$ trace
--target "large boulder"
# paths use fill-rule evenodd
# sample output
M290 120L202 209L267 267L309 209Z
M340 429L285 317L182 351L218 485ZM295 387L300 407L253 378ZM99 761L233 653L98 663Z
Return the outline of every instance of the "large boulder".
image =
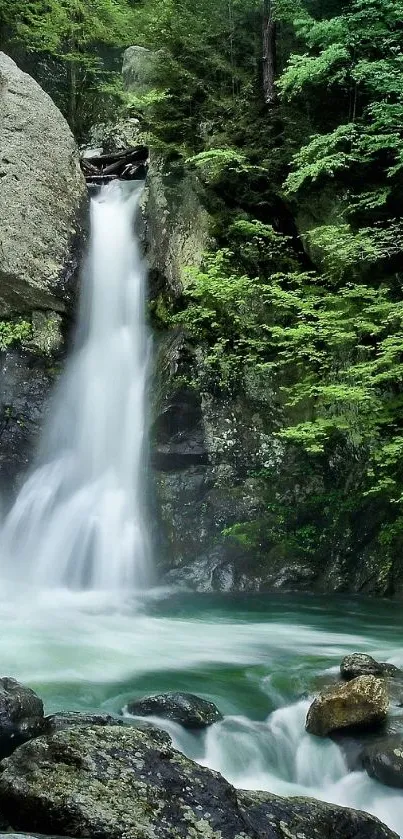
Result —
M190 693L168 693L150 696L128 702L127 712L134 716L159 716L177 723L188 729L197 729L204 728L223 719L222 715L213 703Z
M401 672L398 668L391 664L383 662L379 662L369 655L361 653L354 653L343 657L340 667L340 672L343 679L348 680L364 675L372 675L376 677L381 677L385 676L394 677Z
M0 783L0 804L14 829L97 839L176 839L180 837L234 839L241 836L245 839L281 839L299 835L309 839L398 839L393 833L372 816L313 801L276 798L266 793L239 793L220 775L196 764L173 749L159 746L149 734L128 728L98 726L93 728L72 728L27 743L4 762Z
M397 736L382 739L368 747L363 751L361 758L363 766L371 777L380 782L386 785L397 788L403 788L403 736Z
M0 758L11 754L20 744L41 733L43 724L43 703L33 690L8 677L2 677L0 681Z
M148 93L154 89L159 73L160 62L163 60L163 54L160 50L154 51L139 45L133 45L125 50L123 57L123 61L122 72L124 85L127 91L131 92L140 97Z
M374 726L380 723L385 719L389 705L388 692L383 680L370 676L361 676L344 684L331 686L317 697L309 708L306 721L306 730L310 733L320 736L325 736L333 731L354 726Z
M73 246L80 229L81 211L86 199L86 186L80 170L77 151L73 136L64 118L51 99L32 78L20 70L11 58L0 52L0 218L0 316L40 309L65 310L70 278L74 275L80 254L74 251Z

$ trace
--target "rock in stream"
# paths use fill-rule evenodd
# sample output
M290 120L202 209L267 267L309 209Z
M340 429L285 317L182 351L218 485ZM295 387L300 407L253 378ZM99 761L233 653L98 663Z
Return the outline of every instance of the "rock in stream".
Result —
M343 657L340 667L340 671L342 678L348 681L357 677L365 675L372 675L376 677L394 677L399 674L403 675L397 667L391 664L383 662L379 662L369 655L360 653L354 653Z
M371 727L381 723L386 717L389 705L388 691L384 681L371 675L358 677L344 684L331 686L317 697L309 708L306 721L306 730L310 733L319 736L327 736L330 732L355 726Z
M138 700L130 701L127 706L127 712L135 716L158 716L177 723L188 729L202 729L224 718L216 706L207 700L190 693L167 693L142 698Z

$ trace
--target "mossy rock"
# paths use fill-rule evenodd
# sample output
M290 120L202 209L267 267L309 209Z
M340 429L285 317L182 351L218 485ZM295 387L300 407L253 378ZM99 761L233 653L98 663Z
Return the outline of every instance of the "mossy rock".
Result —
M13 829L88 839L247 839L292 839L301 835L306 839L396 839L395 835L372 816L306 799L284 799L264 793L238 792L219 774L198 765L170 747L160 745L151 733L128 728L98 726L93 728L72 728L28 742L4 762L0 783L0 806L12 824Z

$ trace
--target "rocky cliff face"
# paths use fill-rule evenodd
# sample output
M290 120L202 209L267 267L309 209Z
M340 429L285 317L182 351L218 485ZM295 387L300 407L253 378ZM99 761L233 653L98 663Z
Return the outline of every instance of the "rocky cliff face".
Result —
M82 235L87 197L85 182L80 171L76 146L67 123L50 98L31 77L21 71L7 55L0 53L0 318L1 332L4 337L0 342L0 373L2 386L0 410L0 482L6 492L11 490L16 477L28 464L33 444L43 420L47 394L57 371L57 363L63 348L64 318L69 317L74 297L76 273L82 253Z
M283 424L285 410L281 387L246 363L232 397L218 392L207 365L208 348L190 343L182 332L157 335L156 384L154 390L153 455L158 533L162 534L158 554L164 579L200 590L229 590L258 591L276 589L361 592L383 594L398 590L398 584L374 537L381 510L369 505L368 515L357 517L348 509L336 511L335 497L353 493L357 464L350 468L357 454L342 450L314 469L303 453L281 443L275 434ZM145 195L145 247L150 266L150 290L153 308L161 324L167 302L180 298L187 266L198 266L210 242L211 221L204 205L204 192L193 175L151 151L151 168ZM134 47L125 54L125 78L130 91L143 93L152 88L155 64L148 52ZM298 221L301 229L309 228L309 220ZM307 417L297 416L296 423Z

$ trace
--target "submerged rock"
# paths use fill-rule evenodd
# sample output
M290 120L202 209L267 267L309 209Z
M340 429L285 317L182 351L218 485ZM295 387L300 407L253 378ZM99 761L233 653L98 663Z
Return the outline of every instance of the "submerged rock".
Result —
M394 834L374 818L365 814L305 799L284 799L264 793L238 792L219 774L196 764L172 748L160 748L149 734L127 727L98 727L91 728L72 728L28 742L4 762L0 783L0 804L16 829L99 839L173 839L177 837L200 839L234 839L239 836L245 839L283 839L298 835L311 839L398 839Z
M8 677L2 677L0 681L0 754L1 758L9 755L22 743L41 733L43 724L43 703L33 690Z
M394 737L389 737L378 741L364 750L361 757L363 766L371 777L380 782L388 786L399 788L403 788L403 736L398 736Z
M0 315L28 312L37 309L65 310L70 280L75 272L80 255L73 246L80 229L81 210L87 199L85 181L80 171L77 151L73 136L64 118L51 99L31 77L20 70L10 57L0 52L0 141L1 151L0 174L1 183L0 198Z
M360 653L354 653L344 657L340 666L341 677L346 680L350 680L363 675L372 675L376 677L381 677L386 676L393 677L402 672L398 668L391 664L377 661L369 655Z
M128 713L137 716L159 716L177 723L188 729L198 729L203 728L223 719L222 715L213 703L190 693L167 693L134 700L128 703L127 708Z
M306 721L306 730L310 733L320 736L325 736L333 731L353 726L373 726L385 719L389 704L387 689L383 681L372 676L360 676L345 684L332 686L318 696L309 708Z

